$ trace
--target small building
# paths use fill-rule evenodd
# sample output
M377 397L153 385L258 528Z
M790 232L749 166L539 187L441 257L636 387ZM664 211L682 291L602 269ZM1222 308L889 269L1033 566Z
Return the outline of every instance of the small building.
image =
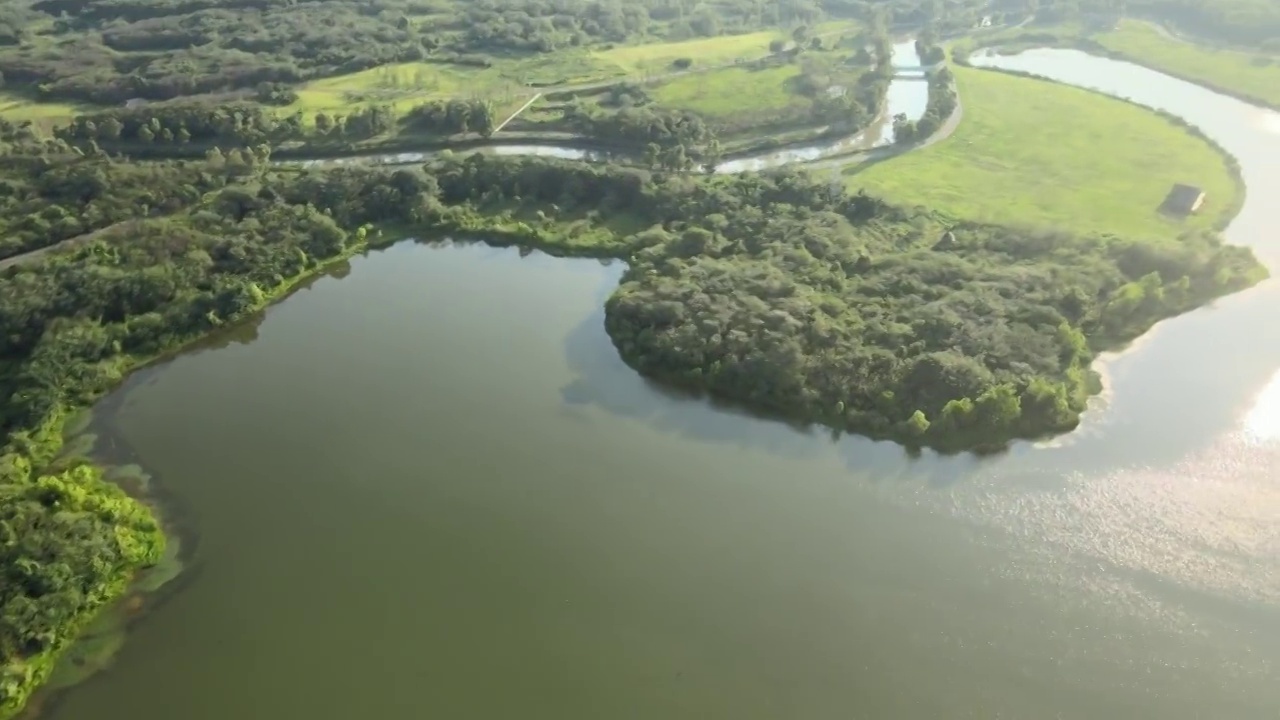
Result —
M1198 211L1204 203L1206 196L1205 192L1197 187L1181 184L1175 184L1165 199L1161 209L1168 213L1183 216L1189 215Z

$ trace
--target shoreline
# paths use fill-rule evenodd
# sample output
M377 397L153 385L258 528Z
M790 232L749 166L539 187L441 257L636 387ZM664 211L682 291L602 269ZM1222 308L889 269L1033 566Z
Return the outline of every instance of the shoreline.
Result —
M1213 227L1213 231L1221 234L1226 231L1239 215L1248 199L1248 188L1239 159L1200 128L1177 115L1125 97L1108 94L1096 88L1076 85L1036 73L972 63L972 58L987 53L1001 55L996 52L1002 45L977 46L965 56L965 61L955 60L957 64L971 68L1053 83L1067 87L1072 87L1133 105L1156 114L1210 145L1221 157L1230 173L1236 192ZM1112 367L1147 344L1154 334L1175 315L1154 324L1139 336L1121 346L1098 351L1088 369L1097 375L1100 390L1089 397L1088 405L1080 416L1078 426L1074 432L1084 428L1085 422L1098 410L1105 410L1114 392L1114 380L1111 376ZM1224 95L1253 104L1248 100L1244 100L1211 87L1120 56L1092 52L1079 46L1044 46L1044 49L1075 50L1085 54L1136 65ZM1211 299L1189 311L1201 310L1212 305L1217 299ZM1239 292L1251 290L1267 280L1264 278ZM1025 53L1035 47L1029 47L1017 51L1009 56ZM1057 438L1048 438L1046 442L1055 442ZM1234 244L1224 235L1224 240Z
M1021 52L1038 48L1073 49L1092 55L1132 64L1212 91L1261 108L1280 112L1280 103L1266 100L1243 91L1232 89L1212 80L1197 78L1129 53L1107 47L1090 36L1079 34L1060 36L1054 35L1051 28L1033 41L1012 37L982 43L982 38L970 35L960 36L953 40L977 39L978 43L969 49L971 54L1002 48ZM1178 38L1179 41L1201 50L1212 50L1213 48L1185 38ZM1022 26L1029 32L1034 32L1034 26ZM1136 18L1146 22L1152 21Z
M355 245L286 281L264 297L260 305L224 325L225 329L240 327L258 317L276 303L285 299L308 282L322 276L327 270L362 253L388 246L410 236L392 233L384 236L380 233L366 241ZM192 337L150 357L130 358L125 364L120 381L112 388L104 393L105 396L127 387L128 383L148 368L172 359L176 356L190 350L201 343L217 337L219 329L214 332ZM1224 227L1234 220L1245 201L1245 190L1237 161L1219 145L1196 128L1184 122L1180 125L1208 142L1226 158L1230 160L1229 166L1240 185L1241 191L1239 199L1225 216L1222 223ZM1091 370L1100 365L1105 369L1105 365L1135 349L1147 338L1160 323L1151 327L1122 347L1112 351L1100 351L1090 364ZM112 599L106 602L95 612L86 617L80 627L81 631L88 627L110 609L129 598L139 578L135 576ZM184 535L181 530L172 535L169 514L165 512L165 506L162 500L159 507L148 505L165 535L182 540ZM67 655L81 638L77 637L54 654L53 663L55 667L64 660ZM181 588L183 582L190 581L178 579L184 576L190 577L190 570L184 570L174 579L160 587L173 587L175 591ZM35 716L44 705L46 701L42 699L32 705L25 715L20 712L16 717ZM1167 117L1169 114L1144 105L1110 95L1106 97L1124 100ZM935 139L931 138L920 144L904 148L904 152L939 141L946 138ZM70 421L72 412L62 419L57 429L61 431ZM957 107L953 114L955 125L959 124L961 106L957 102ZM185 543L179 543L179 552L191 552L195 547L184 547ZM95 460L92 464L97 468L104 471L112 466L101 464ZM1212 302L1211 298L1191 309L1205 308ZM995 68L985 67L981 69L1004 72L1018 73ZM69 441L64 441L61 445L59 452L71 445ZM1058 82L1053 79L1027 74L1037 79ZM156 598L162 598L166 593L155 593ZM952 125L951 116L943 126ZM59 689L50 689L49 692L56 695ZM41 691L37 690L32 697L38 697ZM496 232L489 233L496 237L500 234ZM55 696L48 702L56 702ZM1104 359L1104 355L1112 356ZM1065 83L1061 84L1079 87ZM894 440L901 443L901 439ZM157 494L162 496L163 492ZM109 481L118 484L113 480Z
M91 413L101 400L125 387L137 374L174 358L201 343L217 337L219 332L241 327L249 320L257 317L333 267L359 254L388 246L409 236L395 232L379 233L364 241L286 281L264 297L258 306L212 332L190 337L153 355L127 359L123 364L119 381L96 398L88 406L67 408L46 431L54 436L49 442L56 442L52 457L40 473L63 460L81 460L99 474L101 481L117 487L146 510L156 524L161 538L170 540L170 523L182 515L172 510L181 504L169 505L164 501L165 494L150 487L141 499L109 471L121 467L103 464L98 458L67 451L74 448L71 441L92 429L93 419L78 432L67 432L75 419ZM132 574L117 581L99 605L73 620L74 633L71 639L49 652L32 679L30 687L19 686L17 697L23 697L23 702L11 711L0 712L0 720L34 720L50 700L44 693L56 694L60 689L49 685L79 644L86 640L86 631L133 595L148 572L159 567L161 562L135 569ZM180 570L173 578L161 584L159 588L170 586L185 574ZM179 553L187 533L178 532ZM126 613L126 624L133 621L133 613Z

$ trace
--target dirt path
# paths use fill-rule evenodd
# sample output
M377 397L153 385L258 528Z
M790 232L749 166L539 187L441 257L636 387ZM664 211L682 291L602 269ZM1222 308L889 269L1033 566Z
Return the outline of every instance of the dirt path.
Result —
M518 109L492 130L491 135L495 135L503 129L508 124L527 109L539 99L543 96L544 92L538 92Z
M0 260L0 272L8 268L33 261L55 249L68 246L75 238L62 241L53 245Z
M87 243L108 232L127 227L138 222L138 219L128 219L103 228L66 239L48 246L6 258L0 260L0 272L8 268L36 261L45 255L56 250L66 249L78 244Z

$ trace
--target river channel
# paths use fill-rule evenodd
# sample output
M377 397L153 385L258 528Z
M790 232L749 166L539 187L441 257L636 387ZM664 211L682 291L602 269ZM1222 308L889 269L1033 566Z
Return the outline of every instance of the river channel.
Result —
M193 543L186 580L135 627L113 665L44 708L50 720L529 718L868 719L1016 718L1273 720L1280 711L1280 563L1280 290L1274 281L1166 323L1105 366L1110 388L1072 436L993 457L910 457L895 445L793 429L661 392L624 367L602 329L602 304L623 268L484 247L403 243L356 259L269 310L260 321L136 375L98 407L96 422L105 459L140 462L181 509ZM988 61L1131 97L1187 118L1240 158L1250 196L1227 235L1280 269L1280 116L1134 66L1055 49Z
M886 92L885 109L868 128L856 134L760 152L723 161L715 167L715 172L732 174L748 171L760 171L792 163L804 163L887 147L893 143L893 117L901 113L911 120L919 120L926 111L928 99L928 83L913 39L892 45L892 60L896 73ZM525 155L600 162L627 158L609 152L553 143L511 143L496 141L491 144L478 146L462 152L478 152L499 155ZM280 162L307 167L319 167L338 164L367 163L382 165L407 165L420 164L439 153L432 151L401 152L307 160L286 160Z

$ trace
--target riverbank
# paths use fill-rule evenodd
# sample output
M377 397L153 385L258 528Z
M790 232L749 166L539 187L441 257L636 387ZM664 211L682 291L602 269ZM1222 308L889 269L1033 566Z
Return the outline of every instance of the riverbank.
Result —
M1186 38L1174 37L1158 25L1147 21L1126 19L1113 30L1088 38L1093 48L1081 48L1147 67L1256 105L1280 111L1280 56L1262 51L1246 52L1242 50L1207 46Z
M1224 49L1203 45L1189 39L1171 37L1152 22L1136 19L1125 19L1112 29L1099 31L1073 25L1025 26L996 33L974 35L954 43L964 55L972 48L998 48L1006 53L1037 47L1051 47L1081 50L1088 53L1136 64L1258 106L1280 111L1280 57L1263 52L1247 53L1237 49Z

